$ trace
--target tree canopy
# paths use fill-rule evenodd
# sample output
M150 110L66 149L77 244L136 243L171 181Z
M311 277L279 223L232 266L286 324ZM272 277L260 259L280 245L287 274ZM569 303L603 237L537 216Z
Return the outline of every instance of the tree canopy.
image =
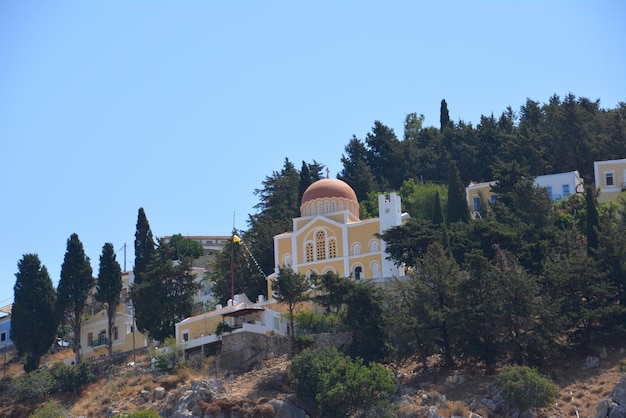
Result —
M37 254L25 254L18 264L18 270L14 287L14 301L11 314L11 338L15 345L19 356L26 356L24 367L25 372L36 370L39 366L40 359L50 348L55 340L57 328L57 318L55 310L56 294L46 267L42 265Z
M67 248L61 270L61 275L57 291L57 311L62 317L64 321L68 321L72 328L74 335L72 345L76 357L75 364L81 363L81 349L80 345L83 311L86 305L88 295L93 286L94 282L90 260L85 254L82 243L76 233L73 233L67 241Z

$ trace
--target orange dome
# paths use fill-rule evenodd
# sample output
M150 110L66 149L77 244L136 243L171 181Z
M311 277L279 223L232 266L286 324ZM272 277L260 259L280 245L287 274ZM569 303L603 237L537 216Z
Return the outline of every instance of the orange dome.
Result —
M346 183L337 179L326 178L317 181L309 186L304 193L302 198L301 205L303 205L307 202L315 199L331 197L344 198L351 200L358 203L357 197L353 189Z

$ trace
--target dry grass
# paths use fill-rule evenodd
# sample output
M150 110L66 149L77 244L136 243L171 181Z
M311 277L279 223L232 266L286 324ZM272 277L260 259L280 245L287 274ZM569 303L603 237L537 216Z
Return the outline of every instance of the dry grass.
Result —
M102 417L112 407L122 414L143 408L151 408L158 411L162 405L162 401L152 406L154 389L161 386L169 391L198 378L216 377L214 358L210 358L199 364L200 369L182 368L173 373L155 373L147 371L148 358L139 358L135 368L117 367L114 373L108 373L89 386L79 395L70 394L59 399L62 405L69 405L73 416ZM413 402L399 406L400 412L406 417L420 418L427 415L429 405L438 404L440 414L447 417L455 415L468 417L471 411L468 406L472 400L490 396L489 389L494 378L470 370L438 371L434 368L427 373L420 372L412 363L401 368L406 378L401 382L414 388ZM611 392L625 369L626 354L609 350L609 356L601 361L597 369L581 370L584 358L565 359L555 367L554 380L561 389L555 405L537 411L536 418L576 416L585 417L594 416L597 403ZM289 360L282 358L267 361L248 373L234 376L223 381L229 399L200 403L201 409L207 413L234 411L246 416L271 417L274 409L266 400L275 398L284 399L289 392L287 373ZM37 405L25 403L15 404L5 397L0 397L0 416L28 417ZM7 379L0 380L0 394L11 379L23 373L21 365L13 363L7 366ZM466 382L460 385L445 385L445 378L455 373L464 374ZM71 351L45 358L45 365L62 360L62 355L72 355ZM151 399L146 403L141 396L142 389L151 392ZM484 417L489 417L488 411L473 411ZM441 395L446 396L447 402L441 406Z

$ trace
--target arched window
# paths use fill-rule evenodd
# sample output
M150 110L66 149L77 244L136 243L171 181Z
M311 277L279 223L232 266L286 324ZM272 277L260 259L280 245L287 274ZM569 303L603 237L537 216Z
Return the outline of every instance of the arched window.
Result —
M343 202L341 201L339 201L339 210L342 211L343 209Z
M378 263L373 263L371 269L372 267L372 276L375 280L376 279L380 278L380 274L379 265Z
M324 205L325 209L325 213L329 213L329 203L327 200Z
M356 281L363 279L362 268L361 266L357 266L354 270L354 277Z
M333 199L331 206L331 209L333 213L336 212L336 203Z
M378 242L376 240L372 240L370 243L370 251L373 252L377 252L378 250Z
M320 202L318 202L317 207L317 215L322 214L322 203Z
M360 244L356 243L353 247L353 252L355 256L361 255L360 254Z
M337 244L335 239L334 238L329 240L329 258L336 258L337 256Z
M291 266L291 257L288 255L286 255L284 256L283 265L287 267Z
M317 260L322 260L326 259L326 235L324 231L318 231L316 234L316 250Z
M306 260L307 262L311 262L314 261L314 254L313 243L311 242L307 242L306 245Z

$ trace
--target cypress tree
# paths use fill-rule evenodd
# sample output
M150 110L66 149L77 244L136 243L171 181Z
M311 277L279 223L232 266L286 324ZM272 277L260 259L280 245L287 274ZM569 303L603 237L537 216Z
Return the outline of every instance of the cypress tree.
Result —
M67 241L67 248L61 270L61 275L57 291L57 313L69 321L74 334L74 339L72 346L75 353L77 366L81 360L80 344L81 334L81 324L83 311L86 305L87 298L93 285L92 269L89 258L85 255L82 243L75 232Z
M139 208L136 229L134 246L135 250L134 281L136 284L140 284L145 278L145 274L148 270L151 262L156 253L155 244L150 226L143 208Z
M95 299L105 305L108 320L107 324L108 346L109 356L112 356L112 336L116 310L121 301L122 279L121 267L117 261L112 243L105 243L100 258L99 272Z
M587 250L587 254L593 257L593 253L598 249L599 237L598 239L599 217L595 197L592 188L587 187L585 191L586 222Z
M23 367L26 372L38 369L40 359L50 348L54 342L57 329L57 318L55 311L56 294L46 267L41 265L39 258L36 254L25 254L18 264L18 270L14 287L14 301L11 316L11 338L15 345L19 356L26 356L26 362Z
M449 167L448 186L447 211L447 221L449 224L461 221L462 222L469 222L470 217L468 204L466 198L465 188L463 184L455 161L451 160Z

